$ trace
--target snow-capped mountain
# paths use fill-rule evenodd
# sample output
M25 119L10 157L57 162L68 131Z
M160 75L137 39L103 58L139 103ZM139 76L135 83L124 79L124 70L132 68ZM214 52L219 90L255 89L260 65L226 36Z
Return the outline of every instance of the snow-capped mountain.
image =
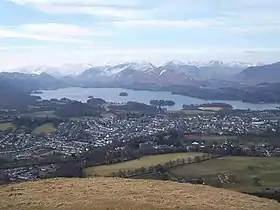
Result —
M195 83L199 81L213 80L225 80L239 73L248 67L254 65L235 61L231 62L215 61L216 60L199 62L184 62L173 60L161 66L156 66L151 63L145 62L127 62L114 65L94 66L87 64L65 64L61 66L34 66L16 69L10 71L16 72L37 74L45 73L57 77L71 76L64 79L69 79L68 83L76 82L80 85L103 84L115 83L120 84L145 83L161 85L175 85Z
M175 66L173 67L180 66L187 65L187 64L181 61L175 60L171 60L173 61L170 61L163 65L166 66L171 66L169 67Z
M102 69L104 75L108 76L112 76L117 75L122 72L131 69L136 71L140 71L147 72L152 71L156 68L153 64L149 63L145 63L127 62L128 63L124 63L113 66L107 66L107 67Z
M251 66L254 66L255 64L248 63L236 61L226 62L214 60L209 61L199 62L194 63L195 66L200 67L232 67L247 68Z
M34 74L38 75L44 73L46 73L52 76L56 77L71 76L75 76L80 74L86 70L92 67L92 65L88 64L63 64L65 65L57 66L44 66L40 65L36 66L30 66L14 69L7 70L6 72L17 72L27 74Z
M177 62L173 61L168 63L164 66L156 67L151 63L143 62L139 63L133 62L124 63L113 66L97 67L90 68L78 77L79 81L87 80L87 84L94 82L110 82L108 81L117 82L123 84L140 83L144 83L164 85L176 85L186 83L189 81L193 81L194 79L181 69L182 62Z
M183 62L175 60L169 62L164 65L165 66L169 65L169 66L173 65L174 66L184 66L184 65L200 67L215 67L213 66L220 67L234 67L247 68L253 66L257 66L260 64L255 64L243 62L237 61L232 61L228 62L216 60L204 61L193 61Z
M226 62L214 60L210 60L212 61L193 61L195 62L190 61L185 63L180 61L172 61L167 63L163 66L164 70L175 70L175 71L183 73L198 80L221 79L226 79L234 75L251 66L255 66L252 64L236 61L230 62Z

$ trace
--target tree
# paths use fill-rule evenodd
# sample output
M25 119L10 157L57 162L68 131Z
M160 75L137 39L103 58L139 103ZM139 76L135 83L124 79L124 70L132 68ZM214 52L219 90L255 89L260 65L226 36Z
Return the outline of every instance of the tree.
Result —
M119 170L119 172L117 174L118 177L123 178L125 177L125 173L121 170Z
M112 178L113 177L117 177L117 173L116 172L112 172L114 173L111 173Z
M194 160L190 157L187 158L188 163L192 163L193 161Z
M153 173L155 171L155 167L154 166L150 166L148 170L150 172L148 173Z
M168 168L172 168L172 161L169 161L168 164Z
M141 169L138 168L134 170L135 172L136 177L137 175L141 175Z
M145 167L141 167L139 171L141 174L145 174L147 171Z
M194 159L195 164L196 163L200 163L201 161L201 157L199 156L195 156Z
M207 155L205 154L204 153L201 157L201 161L203 161L207 160Z
M133 176L132 170L128 169L126 172L127 177Z
M168 166L170 166L169 162L165 162L167 163L163 163L165 164L163 165L165 169L169 169L170 167Z

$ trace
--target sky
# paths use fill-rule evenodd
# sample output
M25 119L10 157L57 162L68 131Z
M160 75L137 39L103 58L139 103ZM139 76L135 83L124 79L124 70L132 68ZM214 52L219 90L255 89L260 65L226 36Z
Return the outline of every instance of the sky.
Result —
M43 65L60 65L66 63L89 63L95 65L102 65L108 63L118 63L126 61L148 61L158 64L171 60L192 61L200 61L215 60L271 63L279 60L280 44L280 0L275 0L0 0L0 70L22 66Z

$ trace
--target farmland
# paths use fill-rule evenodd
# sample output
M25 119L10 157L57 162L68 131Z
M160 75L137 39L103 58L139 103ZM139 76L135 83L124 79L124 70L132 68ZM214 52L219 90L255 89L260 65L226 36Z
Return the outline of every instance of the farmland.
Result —
M202 153L175 153L173 154L157 155L140 157L142 158L139 159L115 164L98 166L94 167L87 168L85 171L86 176L96 176L94 175L103 176L108 176L112 173L117 172L121 170L128 170L135 169L143 167L149 167L153 165L163 164L168 161L183 158L193 157L202 155Z
M217 113L214 111L202 110L196 109L192 109L194 110L184 110L170 111L170 113L180 114L181 115L199 115L197 114L204 115L208 115Z
M5 131L11 128L13 129L16 127L11 123L0 123L0 131Z
M51 133L55 131L56 131L56 130L53 124L52 123L48 123L46 124L45 124L36 128L33 132L34 133L39 134L43 134L41 133L46 134Z
M171 172L180 178L192 179L193 178L199 178L201 177L205 179L206 184L212 185L218 187L233 189L239 191L248 191L246 192L256 191L268 187L273 188L280 187L280 181L279 177L280 171L280 157L224 157L215 159L200 163L196 164L191 164L171 169ZM234 176L236 180L235 183L220 184L218 178L217 174L223 174L227 173ZM259 180L257 184L255 180Z
M22 114L23 117L27 117L40 118L57 118L57 117L54 113L53 111L41 111L39 112L35 112L26 114Z

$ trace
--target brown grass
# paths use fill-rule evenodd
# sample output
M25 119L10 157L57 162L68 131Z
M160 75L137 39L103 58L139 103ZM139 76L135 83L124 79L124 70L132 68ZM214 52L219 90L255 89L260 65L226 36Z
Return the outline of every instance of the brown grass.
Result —
M204 210L208 209L215 210L254 210L258 209L265 210L275 210L280 209L280 205L275 201L263 199L222 189L218 189L210 187L159 181L143 180L129 180L113 178L90 178L86 179L59 179L47 180L4 186L0 187L0 210L7 210L19 209L26 210L43 210L68 209L72 210L76 209L83 210L111 209L134 210L141 209L145 210L160 209L182 209L191 210L195 209Z

